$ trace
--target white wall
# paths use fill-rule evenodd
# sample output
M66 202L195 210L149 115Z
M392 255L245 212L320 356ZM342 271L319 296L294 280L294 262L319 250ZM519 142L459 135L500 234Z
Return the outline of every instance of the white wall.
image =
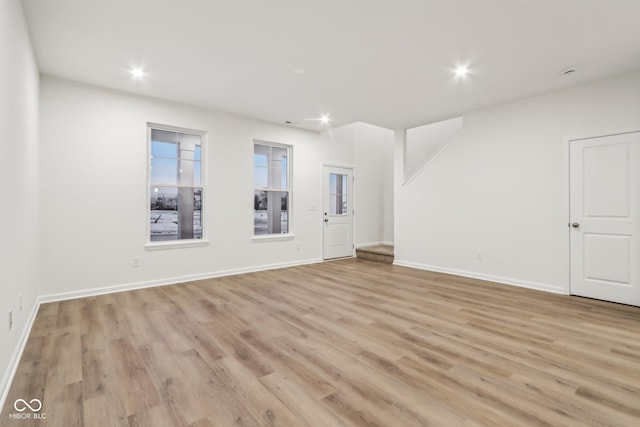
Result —
M352 125L354 132L354 159L357 177L356 182L356 246L363 246L393 241L393 131L365 123L359 122Z
M395 152L396 198L395 223L396 263L452 272L560 292L568 292L569 266L567 168L567 137L593 136L640 129L640 74L633 74L471 112L464 115L464 128L441 155L407 186L401 184L402 132L396 132ZM477 251L481 252L482 260L477 259Z
M44 295L74 292L81 293L89 289L155 281L178 280L278 264L299 263L321 259L322 255L322 162L353 163L353 148L351 144L333 140L327 136L219 112L115 92L43 76L41 83L41 169L40 272ZM211 245L204 247L145 251L147 214L146 171L147 158L146 123L151 122L208 131L209 172L205 200L205 213ZM292 230L295 240L253 243L253 187L252 156L254 139L293 145L293 205ZM132 257L140 257L140 268L132 268Z
M356 173L355 198L356 221L355 226L355 241L356 247L362 247L380 244L384 242L393 243L393 131L388 129L361 122L357 122L327 131L325 135L327 139L346 148L350 147L352 151L350 155L345 153L345 159L351 157L352 161L342 164L346 166L354 166Z
M4 390L20 340L35 304L37 293L37 218L38 206L37 183L37 149L38 93L39 79L20 0L4 0L0 5L0 135L0 181L2 185L2 208L0 212L1 235L0 240L0 271L2 275L0 286L0 396ZM13 310L14 322L12 330L8 329L8 310ZM19 302L19 294L22 294L22 311Z

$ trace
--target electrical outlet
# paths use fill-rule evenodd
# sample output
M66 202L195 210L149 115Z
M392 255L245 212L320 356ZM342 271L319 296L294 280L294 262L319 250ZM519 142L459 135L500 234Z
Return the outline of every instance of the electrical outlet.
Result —
M23 294L19 294L19 311L22 311L23 310L22 295Z
M481 251L479 249L476 254L476 258L478 261L482 261L483 260L483 256Z
M301 245L302 244L298 243L296 245L296 250L299 251L301 250Z
M11 330L14 322L13 319L13 310L9 310L9 330Z
M132 267L134 268L138 268L140 265L140 261L139 257L133 257L132 260Z

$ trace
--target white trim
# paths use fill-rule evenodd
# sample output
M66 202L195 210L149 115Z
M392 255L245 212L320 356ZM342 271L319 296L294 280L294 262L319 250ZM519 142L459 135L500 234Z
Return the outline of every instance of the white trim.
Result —
M263 265L252 267L226 270L161 279L97 288L78 291L46 295L41 296L39 299L41 303L53 302L72 299L89 297L120 292L155 287L194 281L248 273L262 271L312 264L323 262L318 258L304 260L272 264Z
M173 249L180 248L201 247L210 245L210 241L202 239L195 239L191 240L185 240L165 241L149 242L144 245L144 249L147 251L151 251Z
M384 245L391 246L395 246L393 241L383 241L382 244Z
M37 298L34 304L31 312L12 356L10 360L4 375L0 384L0 408L3 408L11 385L14 379L21 358L23 353L34 322L41 303L40 298Z
M258 242L279 241L283 241L292 240L295 238L295 234L272 234L270 235L263 235L253 236L251 239L252 242Z
M568 295L566 291L562 286L558 286L515 279L479 273L471 272L449 268L439 267L411 262L394 260L394 265L441 273L449 274L459 276L494 282L497 283L553 293Z
M384 245L387 243L381 241L379 242L374 242L355 244L356 249L371 247L375 246Z
M355 172L355 168L357 168L353 165L343 164L332 163L328 163L322 162L323 169L326 165L326 167L332 167L348 169L353 169Z

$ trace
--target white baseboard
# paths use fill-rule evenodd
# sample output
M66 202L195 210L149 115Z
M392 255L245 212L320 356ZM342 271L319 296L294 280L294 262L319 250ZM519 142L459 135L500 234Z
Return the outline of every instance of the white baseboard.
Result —
M40 306L40 302L37 298L30 313L16 347L10 360L4 375L0 384L0 410L3 408L11 385L15 376L21 358L23 353L35 319Z
M77 291L45 295L39 297L39 302L44 303L95 296L126 291L162 286L180 283L214 278L254 272L298 266L323 262L320 258L272 264L219 271L190 275L125 284Z
M392 241L385 241L381 243L388 246L394 246L394 242Z
M417 263L398 260L394 260L394 265L407 267L429 271L449 274L464 277L488 281L536 290L544 291L552 293L569 295L568 289L552 285L533 282L516 279L508 278L480 273L428 265Z

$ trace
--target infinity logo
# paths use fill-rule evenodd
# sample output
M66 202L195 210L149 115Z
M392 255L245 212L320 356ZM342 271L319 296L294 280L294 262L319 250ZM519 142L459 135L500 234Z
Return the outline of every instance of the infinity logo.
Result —
M41 410L42 406L42 402L38 399L33 399L29 402L28 402L23 399L17 399L14 403L14 409L19 412L23 412L28 408L33 412L38 412ZM23 403L22 404L19 408L19 403ZM33 405L35 406L30 406Z

